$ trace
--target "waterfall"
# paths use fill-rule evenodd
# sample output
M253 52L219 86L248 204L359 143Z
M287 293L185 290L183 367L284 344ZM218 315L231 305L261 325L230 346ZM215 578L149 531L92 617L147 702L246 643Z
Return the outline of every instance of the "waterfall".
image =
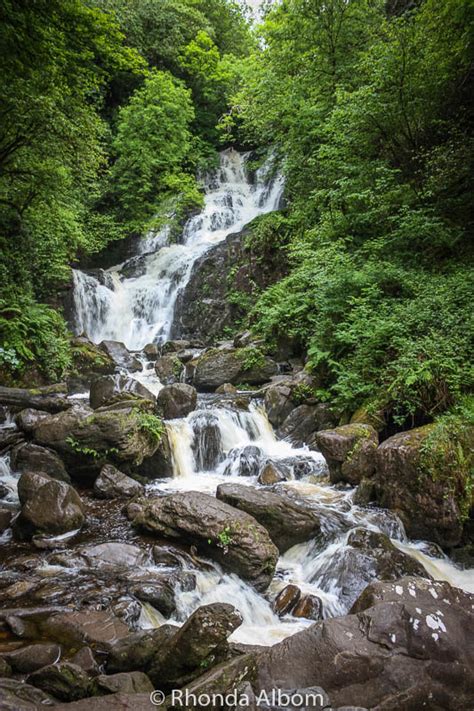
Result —
M241 154L231 148L220 154L220 165L217 171L203 179L204 205L201 213L189 219L184 228L181 244L168 244L169 228L146 234L139 249L141 255L105 271L98 277L77 270L73 272L75 319L77 333L84 333L96 343L106 339L122 341L132 350L140 350L148 343L165 341L169 338L177 296L186 287L196 260L212 247L225 239L229 234L240 231L248 223L259 215L270 212L278 207L283 188L283 177L273 174L273 156L257 171L252 183L246 169L249 154Z

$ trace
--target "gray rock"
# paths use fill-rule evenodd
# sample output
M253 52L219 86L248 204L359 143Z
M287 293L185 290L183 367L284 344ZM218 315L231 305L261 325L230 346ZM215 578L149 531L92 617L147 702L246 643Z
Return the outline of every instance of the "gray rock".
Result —
M90 695L91 687L91 681L89 677L80 667L68 662L61 662L63 663L49 665L33 673L27 678L27 682L47 693L63 701L73 701L84 698Z
M319 516L305 504L296 501L285 495L270 491L239 484L222 484L218 486L216 495L218 499L252 516L267 530L271 538L282 554L294 545L307 541L318 534L321 529Z
M306 443L311 444L316 432L318 432L333 424L335 418L326 404L321 403L316 405L303 404L293 409L286 418L278 431L279 437L290 440L296 447Z
M130 377L122 374L115 374L113 375L103 375L96 378L92 381L90 391L90 403L92 408L95 409L119 400L136 399L148 400L154 404L157 398L142 384Z
M244 383L251 385L259 385L268 381L278 372L277 364L267 356L256 353L255 362L248 350L229 348L218 349L214 348L204 352L197 360L193 381L198 390L213 391L225 383L237 384Z
M175 625L165 624L158 628L149 630L144 630L128 635L117 641L110 648L106 663L106 668L109 673L120 672L124 672L147 669L152 658L156 650L166 647L169 640L176 632L178 629Z
M272 425L277 428L281 426L290 413L295 409L296 405L291 398L292 390L289 384L283 383L276 383L268 388L265 393L265 406L268 418Z
M184 418L196 408L197 400L197 392L195 388L189 385L182 383L178 383L166 386L159 392L157 399L157 408L161 415L166 419Z
M14 418L16 424L19 429L29 434L33 431L35 425L42 419L49 416L48 412L31 408L27 408L20 411Z
M330 430L319 431L315 437L317 443L328 464L331 483L337 483L341 481L354 485L359 484L362 478L370 478L375 470L375 459L378 442L378 436L375 428L365 424L353 423Z
M94 682L94 688L98 694L104 693L109 694L121 693L125 694L150 693L154 691L154 687L148 676L144 673L139 671L124 673L120 673L108 676L103 674L98 676Z
M51 643L31 645L17 649L12 652L4 653L3 656L15 672L24 673L31 673L43 667L56 663L61 658L61 646Z
M123 343L117 341L105 340L99 344L99 348L109 356L109 357L118 367L127 369L130 372L142 371L143 367L142 363L134 356L130 353Z
M35 711L39 708L48 708L53 707L55 703L51 696L29 684L15 679L6 679L2 678L0 681L0 708L4 711L25 711L28 709Z
M160 382L164 385L170 385L179 382L183 366L178 357L174 354L169 354L163 356L156 361L155 366L155 370Z
M196 544L205 553L220 563L226 569L236 573L262 591L267 588L272 578L278 556L278 551L271 541L267 531L251 516L209 495L199 492L186 492L173 494L145 501L143 507L134 520L134 524L162 536Z
M124 474L111 464L105 464L94 484L94 494L99 498L111 499L125 497L123 498L131 497L143 493L144 488L141 484L130 477Z
M70 483L70 478L63 461L54 451L38 445L29 442L18 446L12 450L11 459L12 468L16 471L43 473L54 479Z

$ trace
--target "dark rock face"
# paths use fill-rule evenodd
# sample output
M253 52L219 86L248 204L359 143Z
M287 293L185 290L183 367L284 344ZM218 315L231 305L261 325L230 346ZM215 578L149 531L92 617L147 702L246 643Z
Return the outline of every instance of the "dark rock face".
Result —
M165 355L158 359L155 364L155 371L161 383L166 386L179 382L183 368L183 366L176 354L170 353L172 354Z
M14 471L43 473L54 479L69 483L70 479L65 466L61 458L53 451L44 447L29 442L18 446L13 449L11 455L11 463Z
M289 497L270 491L238 484L222 484L218 486L216 495L218 499L253 516L268 532L271 538L282 554L294 545L309 540L320 532L320 522L316 513L303 504L295 501Z
M460 508L461 492L464 482L456 479L457 472L453 472L449 452L445 455L444 459L436 462L436 476L432 477L426 470L426 464L423 460L423 446L432 431L432 425L428 425L395 435L384 441L377 451L375 484L377 501L383 507L395 510L402 520L410 537L432 540L442 546L449 547L459 543L462 535L462 520Z
M114 375L106 375L97 377L92 381L90 391L90 403L92 408L96 409L104 405L109 404L118 400L124 400L136 398L148 400L154 403L156 398L147 388L137 381L125 375L116 374Z
M99 498L110 499L124 497L126 498L141 494L144 490L142 485L138 482L124 474L112 465L108 464L102 468L100 473L94 484L94 493Z
M40 634L69 647L78 647L88 644L92 649L108 653L112 645L130 634L129 628L115 616L109 612L92 610L86 611L73 611L53 613L40 620L39 627Z
M258 658L257 679L253 689L322 687L329 695L333 707L356 706L373 709L444 709L471 708L474 701L474 685L472 675L474 652L471 642L473 631L472 596L445 584L412 578L404 578L398 582L372 585L353 609L354 614L320 622L272 647Z
M130 634L115 642L110 649L107 659L107 672L126 672L141 669L148 669L151 660L156 651L166 647L169 639L175 634L178 628L176 626L167 624L155 629L140 631L134 634Z
M278 383L271 386L266 390L265 397L265 406L268 418L272 425L277 428L281 426L285 420L296 406L292 399L292 390L288 383Z
M168 690L172 688L178 688L200 674L202 669L206 667L206 662L216 663L223 658L227 650L227 639L235 629L239 627L243 619L231 604L215 603L198 608L176 634L172 636L164 647L157 649L151 661L148 671L149 676L158 688Z
M108 355L110 359L114 362L117 367L125 368L131 372L141 371L143 367L142 363L137 358L131 354L123 343L117 341L105 340L99 344L99 348Z
M89 676L79 667L73 664L66 662L58 664L53 664L45 667L35 672L28 677L27 682L63 701L74 701L89 696L91 691L91 685Z
M329 466L330 479L333 484L342 481L354 485L358 484L363 477L370 477L375 471L375 455L378 443L378 435L374 428L369 425L352 423L330 430L319 431L315 436L316 441Z
M245 383L252 385L260 385L270 380L278 371L277 364L267 356L260 356L253 365L245 349L224 348L220 349L213 348L204 353L196 360L193 382L198 390L207 391L214 391L226 383L234 384Z
M2 678L0 681L0 706L3 711L21 711L28 709L49 708L54 705L54 701L50 695L31 685L15 679L6 679Z
M31 408L26 408L20 411L14 418L16 424L19 429L28 434L32 432L36 424L42 419L49 416L49 413L43 410L39 410Z
M164 478L173 476L173 463L172 450L166 428L162 433L160 442L155 452L150 456L144 459L142 463L133 468L139 475L151 480L158 478Z
M212 471L223 460L222 439L217 417L213 413L204 411L196 413L192 420L193 432L193 438L192 447L197 471Z
M287 439L297 446L307 443L311 444L312 437L316 436L315 433L326 428L334 423L334 418L327 405L323 403L315 405L303 404L293 409L283 422L278 432L279 436L284 439Z
M171 539L178 539L196 544L211 557L218 561L226 569L236 573L249 582L257 589L262 591L267 588L272 578L278 556L278 551L271 541L267 531L253 517L201 492L186 492L173 494L155 499L145 500L142 509L134 520L134 524Z
M15 534L21 537L25 537L37 531L46 533L59 534L81 528L85 520L84 509L81 499L73 487L65 483L50 479L42 476L26 473L20 478L19 487L19 493L23 504L21 512L14 525ZM25 483L28 478L29 484Z
M146 693L150 694L154 689L152 682L144 672L137 671L126 673L120 673L113 675L99 675L94 681L93 687L95 692L99 694L113 694L118 693L129 694Z
M164 387L159 393L157 399L157 408L161 415L166 419L172 419L185 417L196 408L197 400L197 393L194 387L182 383L178 383Z
M3 654L3 658L7 661L15 672L24 673L31 673L43 667L54 663L60 659L61 655L61 649L59 645L55 644L48 644L38 644L30 645L8 653Z
M293 617L309 619L316 621L322 619L322 604L320 599L314 595L309 594L302 596L292 611Z
M63 383L55 386L46 386L41 388L29 389L0 387L0 404L21 409L31 409L53 413L69 409L72 404L66 397L67 386Z
M349 609L365 587L375 579L384 580L395 580L404 575L411 575L423 578L430 578L429 574L417 560L396 548L386 535L361 528L352 530L348 537L347 545L337 551L327 563L314 576L313 581L318 581L318 585L324 590L333 589L335 585L340 591L339 597L345 608Z

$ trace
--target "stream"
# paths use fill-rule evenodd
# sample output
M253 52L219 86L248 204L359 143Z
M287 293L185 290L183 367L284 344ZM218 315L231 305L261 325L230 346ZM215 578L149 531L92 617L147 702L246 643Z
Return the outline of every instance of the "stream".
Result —
M173 477L151 481L146 488L157 495L178 491L199 491L214 495L218 484L234 482L256 487L259 473L267 462L275 463L287 472L287 480L277 485L277 489L315 509L325 524L318 538L294 546L280 556L272 583L266 594L261 594L234 574L225 573L215 562L207 561L200 570L193 565L183 571L195 574L196 584L192 590L177 582L176 610L169 619L181 625L198 606L213 602L230 602L241 612L243 623L232 636L233 641L249 644L271 645L311 624L312 620L285 615L280 617L273 611L272 600L289 582L320 599L324 618L346 614L354 601L372 578L371 570L350 569L348 538L359 527L387 535L396 547L416 559L434 579L447 580L453 585L474 592L473 571L461 570L431 544L407 539L401 522L392 512L354 505L354 488L332 486L328 483L326 462L321 454L306 447L296 448L290 442L278 439L267 418L261 401L248 392L239 392L238 396L200 393L197 408L185 418L166 421L173 461ZM163 386L156 375L153 361L144 357L141 350L149 343L163 344L169 339L177 296L185 289L197 259L230 234L238 232L256 216L277 209L282 195L284 181L274 170L271 158L250 180L246 167L248 155L229 150L222 153L220 168L204 181L205 203L202 212L187 221L180 244L170 244L167 228L143 238L137 255L127 262L108 269L99 277L74 270L74 296L77 330L97 343L105 339L121 341L140 358L144 366L141 372L125 373L143 384L156 395ZM9 489L7 500L14 504L17 478L6 455L0 459L0 483ZM158 627L166 618L149 604L143 604L139 622L140 627ZM157 570L157 564L147 561L140 563L144 570ZM45 565L42 573L50 579L55 573L54 567ZM6 549L11 544L8 530L0 541ZM79 401L87 397L87 392L73 396ZM67 571L73 580L75 570L72 565ZM97 510L110 508L107 503L100 503ZM7 419L1 427L12 427Z

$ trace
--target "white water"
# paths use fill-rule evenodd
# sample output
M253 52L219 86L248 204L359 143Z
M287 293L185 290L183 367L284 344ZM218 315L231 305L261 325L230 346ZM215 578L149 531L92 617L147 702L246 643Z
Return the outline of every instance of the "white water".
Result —
M78 333L84 333L96 343L106 339L122 341L132 350L140 350L148 343L166 341L172 327L175 304L178 294L188 284L195 261L214 245L222 241L231 233L239 231L256 216L272 211L277 207L283 190L283 178L278 175L272 179L271 159L257 172L254 185L250 182L245 165L248 156L230 149L221 153L220 166L216 174L207 179L204 185L204 207L201 213L188 221L183 231L182 244L167 244L169 233L166 229L144 236L141 253L151 251L143 256L139 275L128 277L122 273L125 265L121 264L104 272L101 280L77 270L73 271L74 287L74 300Z

